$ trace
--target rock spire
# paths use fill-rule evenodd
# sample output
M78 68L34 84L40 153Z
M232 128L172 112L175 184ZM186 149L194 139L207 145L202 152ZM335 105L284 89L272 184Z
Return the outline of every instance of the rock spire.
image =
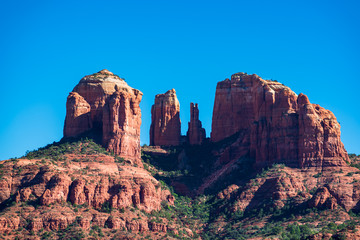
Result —
M180 106L179 102L177 98L175 89L172 89L163 94L159 94L155 96L155 102L152 107L151 112L152 120L150 130L150 145L169 146L176 146L180 144L181 133L180 110Z
M206 133L204 128L202 128L202 124L200 120L199 119L199 113L198 104L190 103L190 121L188 124L188 129L187 136L189 144L194 145L200 145L206 137Z

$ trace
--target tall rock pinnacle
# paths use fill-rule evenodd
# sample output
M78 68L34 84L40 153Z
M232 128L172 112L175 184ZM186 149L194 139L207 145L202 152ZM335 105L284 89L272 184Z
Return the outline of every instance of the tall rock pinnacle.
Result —
M176 146L180 144L181 131L180 112L180 106L179 102L177 98L175 89L172 89L163 94L159 94L155 96L155 102L152 107L151 112L152 120L150 130L150 145L171 146Z
M217 84L213 114L211 140L216 142L238 133L237 139L234 144L231 158L238 158L246 155L255 159L258 166L268 166L274 163L285 163L290 166L323 168L321 167L346 165L345 161L348 161L348 156L340 139L340 126L335 117L330 111L309 102L308 98L302 94L298 96L289 88L275 81L265 80L254 74L250 75L238 73L231 76L231 80L227 79Z
M90 134L96 141L101 143L107 150L111 151L120 156L140 164L140 137L141 111L139 105L142 98L142 93L138 90L132 88L121 78L107 70L99 71L101 72L86 76L80 80L68 97L66 108L67 108L64 129L64 137L75 137L84 134Z
M200 120L199 119L199 113L198 104L191 103L190 106L190 121L188 124L188 130L187 135L189 143L189 144L193 145L197 145L201 144L206 137L205 129L203 127L202 129L202 124Z

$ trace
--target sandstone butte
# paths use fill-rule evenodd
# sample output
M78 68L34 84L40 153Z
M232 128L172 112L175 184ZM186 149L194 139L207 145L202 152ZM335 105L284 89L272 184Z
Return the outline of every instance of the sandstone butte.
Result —
M190 145L199 145L203 142L206 137L206 133L204 128L202 128L202 124L200 120L199 119L199 113L198 104L191 103L190 106L190 121L188 124L187 138Z
M151 110L151 120L152 118L150 129L150 146L176 146L180 145L181 135L180 109L180 105L176 95L175 89L172 89L163 94L159 94L155 96L155 102Z
M34 232L40 236L45 231L61 231L74 224L90 234L97 227L103 228L108 235L105 239L140 239L144 233L153 239L175 236L181 232L188 238L192 238L194 232L199 233L210 230L201 220L185 224L187 217L183 212L167 218L159 216L156 212L174 206L174 196L157 180L143 166L140 156L140 136L141 114L139 106L142 96L141 92L128 86L125 81L107 70L84 77L68 96L66 106L66 116L64 130L64 139L89 135L117 157L105 151L101 153L90 142L82 141L75 146L64 142L63 152L45 148L23 158L0 162L0 232L12 236L32 236ZM221 204L213 209L214 214L219 213L220 226L212 229L224 229L224 208L227 212L250 211L265 206L280 209L290 202L295 206L334 210L339 211L344 215L335 221L350 219L349 210L360 211L360 177L358 169L348 165L349 158L340 139L340 126L335 117L330 111L310 102L304 94L297 95L289 88L275 81L265 80L254 74L237 73L217 84L213 114L211 139L204 144L205 132L199 119L198 104L190 104L191 117L188 127L187 140L193 149L187 153L185 147L178 147L181 151L168 151L159 147L150 147L147 153L163 160L176 160L177 167L191 163L197 170L182 179L178 177L169 179L173 187L182 189L183 194L191 191L198 195L235 172L237 179L213 195ZM180 105L174 89L162 94L156 95L151 114L150 144L157 146L177 146L182 145L180 127ZM209 158L187 161L194 156L187 155L203 148L209 152ZM156 176L166 177L165 171L151 165L151 172ZM249 170L250 178L240 176L241 167ZM312 239L328 239L321 231ZM186 177L200 181L192 185L188 186ZM359 239L360 235L354 231L347 239ZM255 168L246 161L242 165L242 159L254 159ZM266 166L272 166L267 170L260 170Z
M113 152L119 156L141 165L140 135L141 115L139 104L142 98L142 92L132 88L121 78L109 71L105 69L94 74L86 76L80 80L68 97L66 105L66 116L64 128L64 138L75 137L87 134L103 145L109 151Z
M332 112L310 102L307 96L303 94L297 95L289 88L275 81L265 80L254 74L236 73L231 76L231 80L227 79L217 84L214 106L213 110L211 140L217 142L232 136L236 139L235 143L223 154L224 162L243 156L254 158L258 167L270 166L274 163L284 163L289 166L304 168L315 167L320 169L327 166L345 166L349 159L346 151L340 139L340 125Z

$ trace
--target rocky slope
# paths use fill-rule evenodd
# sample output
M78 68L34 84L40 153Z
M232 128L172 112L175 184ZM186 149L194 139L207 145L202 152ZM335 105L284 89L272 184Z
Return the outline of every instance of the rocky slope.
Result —
M176 233L181 229L189 235L192 231L170 219L164 218L156 213L166 206L174 206L175 199L168 189L142 168L131 166L129 162L119 157L112 156L92 141L87 140L71 143L66 143L51 145L41 150L29 153L26 158L9 160L1 162L0 167L2 175L0 182L0 233L8 235L11 240L15 236L22 236L29 239L50 237L64 239L72 237L79 239L83 237L103 237L107 239L128 236L130 240L140 234L151 237L152 239Z
M180 112L180 106L179 102L177 98L175 89L172 89L163 94L159 94L155 96L155 102L151 110L151 118L152 120L150 130L150 145L155 146L155 145L162 146L176 146L180 144L181 131Z
M64 137L76 137L82 134L87 134L103 145L106 149L115 153L120 156L131 160L137 164L141 164L140 157L140 137L141 111L139 106L142 96L141 92L128 86L124 80L107 70L99 71L101 72L86 76L80 80L68 97L66 107L66 116L64 128Z

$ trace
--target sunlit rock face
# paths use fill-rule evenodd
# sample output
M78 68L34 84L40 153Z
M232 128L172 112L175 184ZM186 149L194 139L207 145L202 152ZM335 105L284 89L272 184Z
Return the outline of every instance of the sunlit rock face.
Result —
M233 144L229 158L237 158L245 155L256 159L257 167L268 166L274 163L285 163L290 166L303 167L311 167L338 166L345 165L348 160L348 156L340 139L340 126L332 112L310 102L304 94L297 95L289 88L275 81L265 80L254 74L237 73L231 76L231 79L227 79L217 84L212 122L211 141L217 142L236 134L237 139Z
M176 146L180 144L181 132L180 110L180 106L179 102L177 98L175 89L172 89L163 94L159 94L155 96L155 102L152 107L151 112L152 120L150 130L150 145L155 146Z
M142 98L142 93L138 90L132 88L121 78L107 70L99 71L101 72L86 76L80 80L68 97L66 107L67 109L64 130L64 137L75 137L88 132L92 132L92 135L108 150L113 152L121 157L141 163L140 158L140 137L141 111L139 105Z

